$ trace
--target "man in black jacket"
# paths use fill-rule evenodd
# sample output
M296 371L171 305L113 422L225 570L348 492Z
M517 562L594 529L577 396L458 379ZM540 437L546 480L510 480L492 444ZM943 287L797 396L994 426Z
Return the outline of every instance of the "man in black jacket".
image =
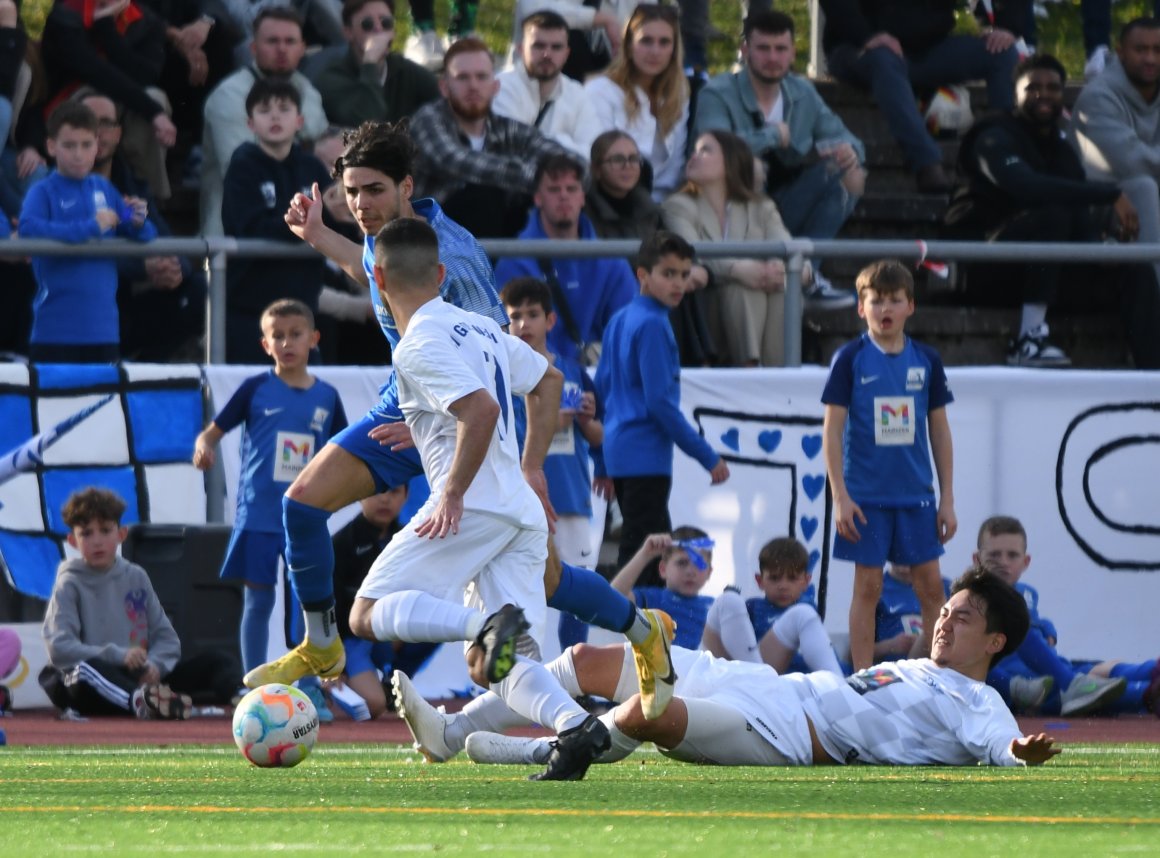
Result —
M916 176L919 191L946 194L952 185L941 163L941 152L931 137L915 103L914 90L933 91L943 85L981 79L986 82L990 109L1006 110L1012 106L1011 74L1018 60L1013 33L1000 28L986 28L980 36L954 34L956 0L820 0L826 18L823 43L830 72L842 81L870 90Z
M1139 226L1136 210L1115 183L1087 181L1077 153L1069 146L1060 127L1066 71L1057 59L1044 53L1022 61L1015 73L1016 109L992 115L977 122L961 143L959 161L967 184L956 193L945 219L951 237L967 240L1081 242L1110 240L1131 241L1137 237ZM1001 277L1002 282L1018 284L1022 305L1021 331L1008 350L1008 364L1030 366L1068 366L1071 360L1047 340L1046 309L1055 300L1063 267L1060 263L1018 264L1018 277ZM1114 278L1118 281L1130 347L1138 367L1157 367L1160 362L1156 333L1160 328L1160 303L1156 281L1150 265L1130 264L1114 266Z

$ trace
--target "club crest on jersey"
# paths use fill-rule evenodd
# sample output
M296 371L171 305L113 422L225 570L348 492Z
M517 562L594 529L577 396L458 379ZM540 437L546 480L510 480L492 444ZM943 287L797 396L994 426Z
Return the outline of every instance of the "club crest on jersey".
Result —
M925 385L926 371L925 367L909 367L907 371L906 385L905 390L912 391L922 390Z
M260 190L266 207L272 209L277 205L275 184L271 181L261 182Z
M330 414L330 410L320 407L316 407L310 424L310 430L319 433L323 432L326 421Z

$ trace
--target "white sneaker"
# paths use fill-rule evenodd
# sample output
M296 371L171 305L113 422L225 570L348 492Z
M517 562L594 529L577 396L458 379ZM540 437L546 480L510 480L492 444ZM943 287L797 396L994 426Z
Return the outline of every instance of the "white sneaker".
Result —
M1084 77L1085 81L1090 81L1101 73L1105 68L1110 51L1108 47L1101 45L1094 50L1085 63L1084 72Z
M443 707L435 708L419 694L407 676L399 671L393 671L392 686L397 714L403 718L414 739L413 747L431 763L445 762L455 756L457 751L449 746L445 739L445 729L455 716L446 715Z
M522 765L541 765L547 762L552 749L552 741L547 738L529 738L509 736L493 732L481 731L470 734L466 741L466 754L472 761L481 764Z
M445 39L434 31L421 31L412 33L407 39L404 49L404 57L436 73L442 70L444 57L447 47Z
M1008 343L1007 364L1015 366L1054 368L1063 368L1071 365L1071 360L1062 350L1048 341L1049 329L1046 323L1041 323Z

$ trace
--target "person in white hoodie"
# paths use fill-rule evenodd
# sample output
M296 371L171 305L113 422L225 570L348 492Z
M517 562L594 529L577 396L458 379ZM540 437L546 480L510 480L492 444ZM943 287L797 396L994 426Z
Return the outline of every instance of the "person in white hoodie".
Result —
M555 11L543 10L529 15L522 23L520 39L516 46L517 59L513 68L498 75L499 90L492 103L492 110L496 113L538 128L544 135L556 141L587 162L592 143L602 130L596 112L583 86L561 73L570 53L567 21Z

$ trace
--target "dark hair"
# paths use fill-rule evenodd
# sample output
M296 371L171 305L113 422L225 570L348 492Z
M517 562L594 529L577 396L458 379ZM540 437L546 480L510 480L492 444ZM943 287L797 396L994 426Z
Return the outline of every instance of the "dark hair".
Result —
M809 556L806 548L799 540L787 536L775 538L766 543L761 549L758 556L758 563L759 571L763 572L767 570L799 574L808 571Z
M872 291L881 296L889 295L900 291L904 293L909 301L914 299L914 290L913 277L908 268L896 259L882 259L870 263L859 272L856 279L856 289L859 302L863 300L864 291Z
M1025 598L1002 578L976 564L962 574L951 586L951 595L966 589L970 593L973 603L976 599L984 604L978 606L985 618L985 628L988 633L1003 633L1007 639L1001 650L993 655L990 662L990 667L1018 648L1025 638L1030 626L1030 617Z
M375 264L392 274L394 279L406 287L416 287L427 286L435 275L439 264L439 240L434 230L425 220L411 217L400 217L386 224L375 238Z
M511 307L516 308L528 303L541 306L545 314L554 312L553 300L550 287L545 283L543 279L531 276L523 276L510 279L503 287L500 293L500 298L505 307Z
M264 317L283 318L295 316L304 318L310 326L311 330L315 329L315 319L314 314L307 304L297 299L279 299L267 306L259 317L259 324Z
M788 32L792 39L795 34L795 25L792 17L782 12L771 9L751 12L745 19L743 26L743 40L748 40L754 31L770 35L777 35Z
M549 9L543 9L527 15L522 21L520 27L522 33L532 27L548 30L568 30L567 20L561 15Z
M55 139L65 125L76 129L89 131L96 134L98 130L98 121L94 112L82 102L67 100L54 108L47 121L46 131L48 139Z
M256 79L245 99L245 107L247 116L252 117L254 109L259 106L268 104L280 100L288 101L294 104L297 111L301 114L302 106L302 96L296 86L287 79L272 77L264 77Z
M494 58L488 46L479 37L469 36L458 39L452 43L445 52L443 60L443 72L446 76L453 59L462 54L482 52L486 54L494 67Z
M621 129L613 129L601 133L593 141L590 153L590 163L595 166L600 164L613 144L622 139L626 139L632 142L639 155L639 149L631 135Z
M1160 29L1160 19L1153 17L1148 17L1144 16L1133 19L1124 24L1119 33L1119 42L1122 45L1128 36L1136 30L1153 30Z
M681 259L693 259L695 255L693 248L688 241L681 236L665 230L658 230L647 238L643 239L635 261L636 267L649 270L656 266L662 257L668 255L674 255Z
M537 189L545 176L555 178L564 174L574 175L577 179L583 182L585 175L585 166L576 156L564 153L557 153L545 157L538 164L534 175L533 188Z
M294 8L288 6L270 5L264 5L258 12L253 20L252 33L256 36L262 23L267 20L283 21L295 24L299 28L300 34L303 28L303 19Z
M95 487L88 487L71 494L62 508L63 521L70 529L100 520L115 522L119 524L127 506L124 500L113 490Z
M977 536L976 548L981 548L984 536L1016 535L1022 538L1026 549L1027 535L1024 527L1018 519L1012 516L1002 515L996 515L988 518L981 524Z
M708 539L708 533L696 527L686 525L674 528L670 535L673 542L685 541L701 539ZM677 545L673 545L664 552L663 557L666 560L675 553L685 551L686 549Z
M409 134L405 123L391 123L380 120L366 120L358 127L343 133L344 152L334 163L333 177L341 181L345 168L363 167L381 172L398 184L412 173L415 151L414 144Z
M743 138L726 130L710 128L697 137L709 135L721 146L727 199L732 200L751 200L756 197L754 156L752 150ZM696 192L696 186L689 182L685 189Z
M1049 54L1044 53L1031 55L1022 60L1017 64L1013 73L1012 80L1017 81L1033 71L1042 70L1052 71L1059 75L1062 84L1067 82L1067 73L1063 64L1055 57Z
M344 0L341 9L341 18L344 25L348 27L350 26L355 16L367 5L373 2L383 2L390 10L392 15L396 14L393 0Z

